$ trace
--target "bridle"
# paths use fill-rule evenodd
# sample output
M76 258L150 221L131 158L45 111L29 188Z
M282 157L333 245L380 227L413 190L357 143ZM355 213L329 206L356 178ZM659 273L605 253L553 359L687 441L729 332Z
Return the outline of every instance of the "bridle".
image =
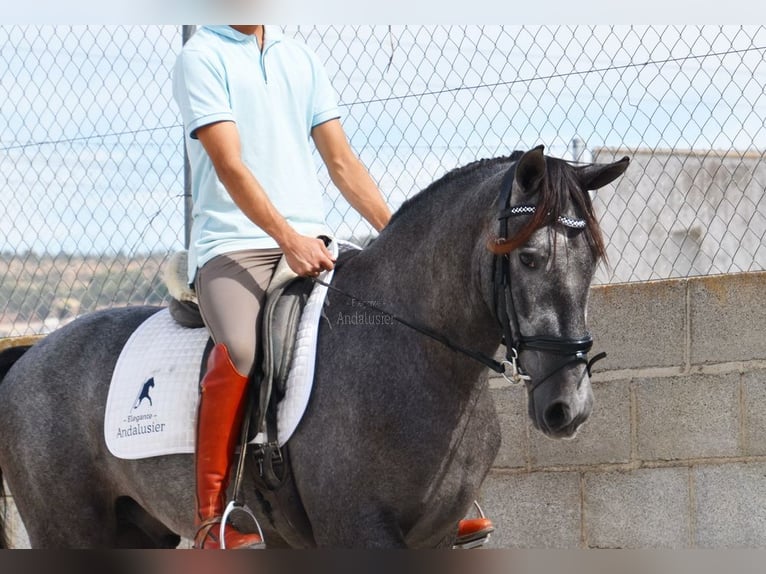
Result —
M539 380L527 387L530 394L544 382L568 365L575 363L584 363L590 376L592 364L606 357L606 353L599 353L588 362L587 355L594 342L589 332L580 338L569 338L541 335L528 337L521 334L511 288L510 273L510 258L504 255L495 255L493 263L493 294L496 317L503 331L503 339L506 346L506 360L500 362L482 353L455 343L442 334L428 327L403 318L387 310L348 293L316 277L309 278L314 282L318 283L360 305L387 315L393 320L437 341L454 351L470 357L498 373L512 383L528 382L532 379L522 369L519 357L522 351L528 350L558 355L566 360ZM508 238L508 219L513 216L534 214L537 207L527 205L509 206L515 171L515 165L504 177L498 202L499 208L499 238ZM584 229L587 225L584 220L560 215L556 222L571 229Z
M496 317L501 326L506 347L506 359L502 364L511 368L511 375L502 375L512 383L527 382L532 379L523 371L520 361L521 351L528 350L557 355L565 359L559 366L528 387L530 394L544 382L567 366L576 363L585 363L589 376L594 363L606 357L606 353L599 353L588 362L587 355L594 342L589 332L578 338L570 338L544 335L526 336L521 333L511 286L510 259L508 255L495 254L493 264L493 300ZM504 175L498 202L498 243L508 239L509 217L535 214L536 206L524 205L510 206L511 194L516 171L515 166ZM588 224L582 219L558 215L556 223L571 229L584 230Z

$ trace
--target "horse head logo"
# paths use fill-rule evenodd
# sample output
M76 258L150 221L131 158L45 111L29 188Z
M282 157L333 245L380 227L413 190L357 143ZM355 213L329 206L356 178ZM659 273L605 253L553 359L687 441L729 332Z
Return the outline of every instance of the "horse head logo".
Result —
M153 406L151 398L149 394L151 388L155 386L154 378L150 377L143 385L139 394L133 406L133 409L137 409L140 405L144 398L149 401L150 406Z

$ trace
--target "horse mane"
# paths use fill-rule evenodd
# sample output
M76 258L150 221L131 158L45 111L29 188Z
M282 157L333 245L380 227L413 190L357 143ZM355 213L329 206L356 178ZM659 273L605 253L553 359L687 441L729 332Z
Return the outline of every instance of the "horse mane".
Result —
M563 211L570 197L576 209L586 223L585 233L592 252L596 259L606 259L606 250L602 232L594 211L591 199L587 190L583 190L577 176L577 169L564 160L545 155L547 174L542 183L535 213L530 220L515 236L508 238L498 238L490 243L489 248L494 254L507 254L526 243L534 232L543 227L555 224L559 215L574 215ZM523 151L515 150L510 155L491 158L483 158L453 169L415 195L404 202L391 218L392 222L434 193L450 184L473 175L479 170L494 167L500 164L516 162L523 155Z
M419 204L424 199L445 186L457 180L465 178L473 174L481 169L492 167L501 163L509 163L518 160L524 152L520 151L515 151L507 156L501 156L490 158L483 158L453 169L449 171L440 178L431 183L427 187L405 201L393 215L390 222L392 222L400 217L404 213L408 212L413 206Z

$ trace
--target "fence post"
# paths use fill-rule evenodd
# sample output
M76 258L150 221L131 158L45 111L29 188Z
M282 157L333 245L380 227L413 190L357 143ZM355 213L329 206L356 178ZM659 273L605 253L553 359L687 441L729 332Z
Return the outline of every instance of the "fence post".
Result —
M190 242L192 206L193 207L191 192L191 173L187 147L186 144L185 131L183 135L184 147L184 242L184 247L188 250ZM196 25L182 25L182 44L186 43L196 30Z

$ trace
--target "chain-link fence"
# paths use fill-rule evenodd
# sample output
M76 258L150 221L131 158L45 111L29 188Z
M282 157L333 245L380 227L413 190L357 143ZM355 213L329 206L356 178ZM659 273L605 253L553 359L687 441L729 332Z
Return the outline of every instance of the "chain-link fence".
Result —
M609 262L596 276L599 283L766 269L766 201L762 192L766 177L762 150L766 149L766 28L737 26L623 27L593 26L433 27L425 26L327 27L285 27L285 34L305 40L323 59L337 91L348 136L393 208L450 169L477 159L544 144L549 154L577 161L606 160L628 154L634 161L618 184L596 193L596 203L607 238ZM168 255L184 246L183 136L178 111L171 95L170 71L181 44L181 27L66 27L0 27L0 336L44 332L78 315L104 306L164 301L165 291L157 273ZM363 243L372 232L329 183L317 160L326 191L328 222L339 236Z
M0 337L45 332L80 314L111 305L162 301L165 293L157 271L170 252L183 247L183 132L170 94L169 71L181 41L179 28L144 27L0 27L0 298Z

